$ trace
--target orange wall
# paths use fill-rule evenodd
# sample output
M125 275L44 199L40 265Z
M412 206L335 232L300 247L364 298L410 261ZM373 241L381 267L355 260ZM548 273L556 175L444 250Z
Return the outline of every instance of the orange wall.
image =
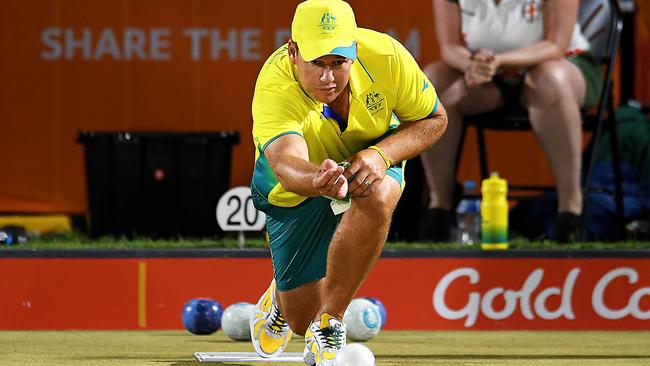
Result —
M251 123L250 104L254 84L259 67L278 42L284 42L297 0L265 0L217 1L213 0L5 0L0 8L0 169L0 212L48 212L81 213L87 209L82 146L75 142L77 130L209 131L235 129L240 132L241 142L235 149L230 185L247 185L252 168L253 148L250 136ZM439 55L432 26L431 0L394 1L390 0L363 1L351 0L360 25L383 31L393 30L423 64L433 61ZM515 183L552 182L548 167L533 137L525 134L519 139L496 134L487 136L494 168ZM460 176L478 178L474 142L465 150Z
M241 133L241 143L235 147L231 183L236 186L249 183L253 157L250 104L254 84L260 65L276 46L275 36L284 43L297 1L245 0L239 1L183 0L5 0L0 8L0 148L0 171L12 173L0 179L0 212L82 212L87 208L82 146L75 142L77 130L104 130L208 131L236 129ZM385 31L393 28L401 39L414 32L413 44L420 48L419 60L432 60L437 50L430 21L431 11L429 1L400 2L397 8L391 0L366 2L350 1L356 9L359 24ZM210 39L232 46L213 47Z

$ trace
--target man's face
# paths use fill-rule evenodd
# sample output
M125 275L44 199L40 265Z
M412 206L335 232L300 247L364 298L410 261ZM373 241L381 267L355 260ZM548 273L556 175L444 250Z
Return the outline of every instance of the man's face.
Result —
M350 73L350 69L353 61L342 56L334 55L326 55L309 62L305 61L300 54L298 48L294 42L290 42L289 49L289 54L291 59L297 67L298 78L300 84L307 94L315 100L326 104L334 101L346 87L349 81Z

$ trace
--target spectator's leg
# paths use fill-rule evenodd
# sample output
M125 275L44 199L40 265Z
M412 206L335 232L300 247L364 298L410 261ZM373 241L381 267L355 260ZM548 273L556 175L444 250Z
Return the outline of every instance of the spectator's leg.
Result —
M580 109L585 97L585 82L579 69L569 61L563 59L545 62L536 66L526 75L522 97L524 103L528 108L532 126L548 159L555 178L558 192L559 212L568 212L579 215L582 209L582 197L580 187L581 149L581 118Z
M427 183L429 187L429 208L441 208L449 210L452 206L453 194L453 186L455 163L453 158L462 133L462 118L458 109L458 101L465 95L465 88L463 84L463 74L451 68L441 61L427 66L424 70L427 76L436 89L439 99L445 107L448 117L448 125L444 134L436 144L420 155Z
M499 91L492 83L480 88L467 89L463 80L463 74L440 61L427 66L424 70L436 89L438 95L448 114L448 125L444 135L435 145L421 154L421 158L429 190L429 208L435 208L452 209L453 199L453 184L455 177L455 158L462 132L462 116L474 115L497 109L502 105L502 99Z

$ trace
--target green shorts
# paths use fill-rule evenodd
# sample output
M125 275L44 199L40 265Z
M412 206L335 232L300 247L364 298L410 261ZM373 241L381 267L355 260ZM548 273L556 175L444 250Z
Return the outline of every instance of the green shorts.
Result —
M313 281L321 279L325 276L328 250L331 240L342 215L334 215L330 206L331 200L322 196L308 198L300 204L294 207L281 207L272 205L254 189L252 189L252 198L256 208L266 214L266 229L268 234L275 279L279 291L288 291ZM387 169L387 175L393 177L403 188L404 184L403 174L404 161L402 163Z
M588 109L594 106L598 100L603 86L602 73L600 67L591 54L587 53L582 54L567 56L566 59L575 65L581 72L585 81L585 100L582 106L583 109ZM506 105L521 105L520 99L523 86L523 76L510 76L506 77L496 77L494 81L500 90L501 94Z

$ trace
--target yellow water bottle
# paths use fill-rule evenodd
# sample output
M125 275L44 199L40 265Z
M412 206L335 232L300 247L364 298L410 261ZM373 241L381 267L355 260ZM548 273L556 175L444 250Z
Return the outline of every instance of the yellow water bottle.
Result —
M498 173L493 172L490 177L482 181L481 191L482 195L481 208L481 245L482 249L508 249L508 214L507 191L507 183L505 179L499 177Z

